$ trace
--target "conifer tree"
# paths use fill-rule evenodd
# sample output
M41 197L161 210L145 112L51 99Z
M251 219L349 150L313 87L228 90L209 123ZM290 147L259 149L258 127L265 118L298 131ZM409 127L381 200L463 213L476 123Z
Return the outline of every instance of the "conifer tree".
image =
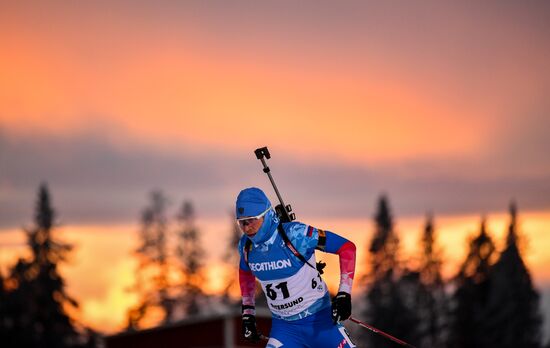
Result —
M392 218L386 196L382 196L379 200L377 212L375 218L375 232L369 248L370 275L367 277L368 285L366 297L367 305L365 316L372 325L412 344L417 341L416 330L417 318L408 306L408 296L405 290L416 287L417 281L414 274L407 273L408 277L402 278L404 271L401 267L398 260L399 240L395 232ZM387 340L381 336L365 333L364 337L370 341L372 346L383 346L388 344Z
M182 205L178 217L181 227L178 236L178 241L177 254L179 258L183 279L181 286L180 303L182 305L184 314L188 316L197 314L203 310L206 303L204 303L206 298L201 286L204 282L203 270L203 264L204 252L201 245L199 231L195 223L196 216L192 203L186 200Z
M11 282L17 287L9 295L14 317L12 338L16 340L18 347L32 346L37 347L69 347L79 345L81 338L65 309L69 308L77 308L77 302L67 294L65 282L58 269L59 264L65 262L72 246L55 239L53 234L55 227L55 212L51 205L49 191L46 184L42 184L39 189L35 213L34 226L26 231L27 243L31 253L30 260L20 259L12 271L12 277Z
M7 342L8 338L9 331L9 323L11 319L8 315L7 300L7 291L5 287L4 281L4 277L1 268L0 270L0 342Z
M421 286L417 295L416 311L420 319L419 330L421 337L419 346L436 348L445 346L446 339L445 335L447 330L446 323L446 318L448 310L448 301L445 289L445 284L441 275L442 259L441 251L437 246L435 238L435 229L432 215L428 214L420 243L422 251L420 261L419 273Z
M484 338L483 325L485 320L491 320L484 316L486 307L490 293L490 269L494 261L495 253L495 247L493 242L486 230L486 223L484 217L482 220L479 234L474 238L470 242L468 254L459 271L454 280L456 288L452 298L452 320L450 334L450 341L451 347L464 348L480 348L489 347L484 345Z
M29 261L20 258L17 262L11 269L7 281L11 290L7 292L5 306L7 321L8 337L6 343L9 346L32 347L36 344L36 341L32 324L32 320L33 311L31 311L27 299L33 298L33 286L31 280L27 278L29 266Z
M491 288L484 316L491 319L484 322L484 330L485 346L505 348L519 347L532 348L540 347L541 341L541 327L542 319L539 310L539 296L533 285L529 272L524 262L518 245L519 237L517 223L517 211L516 206L513 201L510 205L510 220L505 248L491 270L490 279Z
M173 301L168 293L171 285L169 281L169 265L168 236L169 232L167 214L168 200L162 191L157 190L150 193L150 203L143 211L141 217L140 243L135 252L139 260L136 283L133 289L141 297L139 304L128 312L128 329L137 329L150 308L157 307L163 311L165 321L169 321L173 314Z

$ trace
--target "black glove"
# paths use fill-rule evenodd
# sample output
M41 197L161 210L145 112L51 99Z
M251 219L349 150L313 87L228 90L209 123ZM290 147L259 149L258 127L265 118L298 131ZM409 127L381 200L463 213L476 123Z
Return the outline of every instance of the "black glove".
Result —
M336 296L332 300L332 318L333 322L343 321L347 319L351 316L351 295L345 292L338 292Z
M242 317L242 332L243 336L246 341L254 342L258 342L261 338L261 335L258 333L256 323L255 315L245 314Z

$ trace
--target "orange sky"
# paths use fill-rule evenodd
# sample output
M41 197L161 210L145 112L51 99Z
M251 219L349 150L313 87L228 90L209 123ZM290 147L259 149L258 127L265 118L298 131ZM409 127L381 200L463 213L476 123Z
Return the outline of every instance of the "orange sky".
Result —
M119 13L116 9L67 7L61 12L43 14L44 8L19 9L8 5L0 31L3 53L0 58L0 94L2 126L12 132L27 134L38 131L64 134L95 126L104 127L107 135L123 143L132 138L155 146L166 147L179 143L215 147L221 146L236 151L247 150L262 142L277 143L288 152L307 157L320 149L332 157L366 163L394 161L419 157L460 157L473 155L488 147L497 135L520 121L513 114L527 107L540 96L540 79L546 84L547 73L535 76L524 63L505 59L487 67L492 73L491 79L464 80L470 62L449 66L446 71L434 64L432 73L419 64L415 69L406 69L409 60L420 63L421 54L404 50L402 57L384 56L374 50L359 50L352 45L353 36L346 38L342 53L327 51L318 38L308 46L300 42L276 43L271 47L258 46L256 51L246 44L257 39L254 34L231 37L231 44L208 30L207 24L192 20L172 23L173 18L163 19L170 24L158 26L162 18ZM547 47L542 45L537 53L534 44L524 51L531 64L539 65ZM502 49L512 48L520 39L519 35L530 27L521 27L516 31L511 31ZM477 89L492 90L480 99ZM469 32L457 24L455 29L465 36ZM292 145L299 138L303 145L298 149ZM484 23L489 35L492 31L491 23ZM319 50L323 57L313 57ZM344 55L348 50L358 55Z
M108 67L98 70L72 62L70 55L62 55L53 47L38 49L35 42L19 41L12 45L8 41L7 49L11 54L2 58L0 100L13 102L4 104L3 125L15 133L27 134L33 130L63 134L102 123L113 128L107 135L123 129L127 137L136 138L161 147L179 143L214 147L221 146L240 151L251 148L264 141L288 144L285 150L296 152L292 139L300 138L305 146L297 152L311 153L317 148L326 148L326 135L330 134L330 155L353 160L383 161L404 159L417 156L467 155L484 145L484 136L491 127L483 117L471 117L471 123L463 123L459 115L468 110L455 110L418 92L418 86L374 76L370 73L364 76L345 76L333 71L297 75L294 70L277 67L272 70L240 62L208 61L186 50L172 48L149 52L136 63L129 62L123 66ZM364 137L351 136L358 128L364 130ZM244 127L246 135L239 136ZM236 137L241 137L240 141L232 141ZM79 81L75 87L75 75Z

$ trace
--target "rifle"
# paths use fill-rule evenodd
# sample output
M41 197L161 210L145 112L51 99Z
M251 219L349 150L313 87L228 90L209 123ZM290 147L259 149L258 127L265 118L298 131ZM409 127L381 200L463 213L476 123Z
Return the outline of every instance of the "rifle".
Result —
M280 203L274 208L282 223L283 222L290 222L296 219L295 215L292 211L291 205L285 205L285 204L279 192L271 174L271 169L267 166L265 158L270 160L271 156L267 147L263 147L255 150L254 152L256 156L262 163L263 167L263 171L267 174L272 185L278 198Z

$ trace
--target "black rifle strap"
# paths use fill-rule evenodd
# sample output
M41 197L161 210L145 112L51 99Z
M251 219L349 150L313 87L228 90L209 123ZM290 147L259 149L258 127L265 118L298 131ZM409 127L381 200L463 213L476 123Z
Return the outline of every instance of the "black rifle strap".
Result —
M318 238L318 244L316 248L317 249L323 251L325 251L326 245L326 233L324 230L318 229L317 228L319 237Z
M243 251L246 264L248 265L249 264L248 259L248 255L252 245L252 241L248 238L247 237Z

